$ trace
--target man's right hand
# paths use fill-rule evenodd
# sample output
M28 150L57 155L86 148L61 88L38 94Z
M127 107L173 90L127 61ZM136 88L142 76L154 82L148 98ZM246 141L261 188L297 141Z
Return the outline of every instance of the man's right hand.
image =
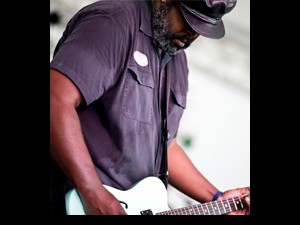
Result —
M83 203L85 209L86 215L127 215L126 211L124 209L118 200L108 191L103 187L103 189L92 194L90 193L81 196Z

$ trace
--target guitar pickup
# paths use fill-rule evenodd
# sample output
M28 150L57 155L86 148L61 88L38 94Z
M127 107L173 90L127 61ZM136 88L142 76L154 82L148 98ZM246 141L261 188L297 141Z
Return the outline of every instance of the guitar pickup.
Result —
M153 214L152 210L149 209L147 210L140 211L141 215L153 215Z

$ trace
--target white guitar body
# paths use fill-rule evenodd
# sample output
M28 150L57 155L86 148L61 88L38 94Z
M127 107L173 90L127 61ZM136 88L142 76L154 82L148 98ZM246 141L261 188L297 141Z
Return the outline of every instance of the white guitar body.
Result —
M141 215L141 211L150 209L154 214L163 211L170 210L168 203L167 197L167 192L165 187L161 180L156 177L147 177L136 184L129 189L125 191L120 190L104 185L106 189L118 198L125 210L128 215ZM79 195L76 189L72 189L65 195L67 215L86 215Z
M138 182L129 189L124 191L116 189L112 187L104 185L104 187L118 199L128 215L221 215L244 208L242 198L250 194L250 193L240 196L236 196L222 199L217 201L213 201L189 206L176 209L170 209L168 205L167 191L162 181L156 177L147 177ZM81 199L76 189L72 189L65 195L65 199L67 215L86 215Z

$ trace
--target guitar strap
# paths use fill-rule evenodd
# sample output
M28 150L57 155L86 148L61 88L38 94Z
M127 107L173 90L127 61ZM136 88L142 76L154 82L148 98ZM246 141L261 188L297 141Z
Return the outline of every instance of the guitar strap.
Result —
M168 173L167 154L168 145L167 143L169 139L169 134L167 122L168 111L169 105L170 88L171 78L169 73L168 75L167 67L166 65L166 71L165 94L165 102L164 107L162 111L163 126L162 131L162 140L163 144L162 155L160 170L159 174L159 178L161 179L167 189L168 181Z

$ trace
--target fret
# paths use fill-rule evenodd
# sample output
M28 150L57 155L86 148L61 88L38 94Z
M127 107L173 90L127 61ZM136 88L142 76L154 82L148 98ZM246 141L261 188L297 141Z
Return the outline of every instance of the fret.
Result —
M205 215L204 209L202 204L200 204L200 205L202 209L202 215Z
M203 207L204 205L205 214L203 215L210 215L210 211L208 207L208 203L202 203Z
M234 197L237 208L237 210L240 209L244 208L243 203L240 197Z
M192 206L194 215L198 215L196 209L196 207L194 206Z
M244 207L243 203L240 197L238 197L240 205L240 208L243 209Z
M238 210L237 206L235 202L235 199L232 197L233 202L236 210Z
M226 208L226 213L229 212L231 212L232 211L230 205L229 201L227 200L229 199L225 199L226 203L225 201L225 208L226 206L225 210Z
M228 198L226 199L228 204L229 208L227 212L231 212L232 210L231 205Z
M190 210L191 206L187 206L189 207L180 208L175 211L178 212L174 214L176 215L191 215L191 208Z
M192 206L194 215L199 215L199 213L197 211L197 207L196 206Z
M228 198L228 200L230 203L231 211L229 212L233 211L236 211L237 210L234 199L232 198Z
M216 213L214 214L219 215L221 214L221 212L217 201L213 201L212 204L214 209Z
M202 204L204 207L204 215L210 215L210 213L207 207L207 203Z
M176 209L165 211L158 213L155 214L158 215L220 215L224 214L244 208L243 202L242 201L240 197L232 197L230 198L226 198L218 201L214 201L201 204L194 205Z
M168 212L170 211L163 211L159 213L156 213L156 215L168 215Z
M194 207L196 215L200 215L201 214L199 208L199 206L195 205L195 207Z
M214 201L214 203L213 203L218 210L217 216L218 215L220 215L224 213L224 208L222 203L219 199L219 201Z
M182 211L184 212L180 215L193 215L193 211L191 207L192 206L187 206L189 207L185 207Z
M184 208L180 208L173 210L172 216L173 215L185 215L184 212Z
M225 207L222 199L221 201L217 201L218 207L219 205L220 214L222 214L226 213Z
M189 214L188 212L189 215L194 215L195 214L193 209L194 208L189 206L188 209Z
M215 211L211 201L210 203L213 213L213 215L215 215Z

